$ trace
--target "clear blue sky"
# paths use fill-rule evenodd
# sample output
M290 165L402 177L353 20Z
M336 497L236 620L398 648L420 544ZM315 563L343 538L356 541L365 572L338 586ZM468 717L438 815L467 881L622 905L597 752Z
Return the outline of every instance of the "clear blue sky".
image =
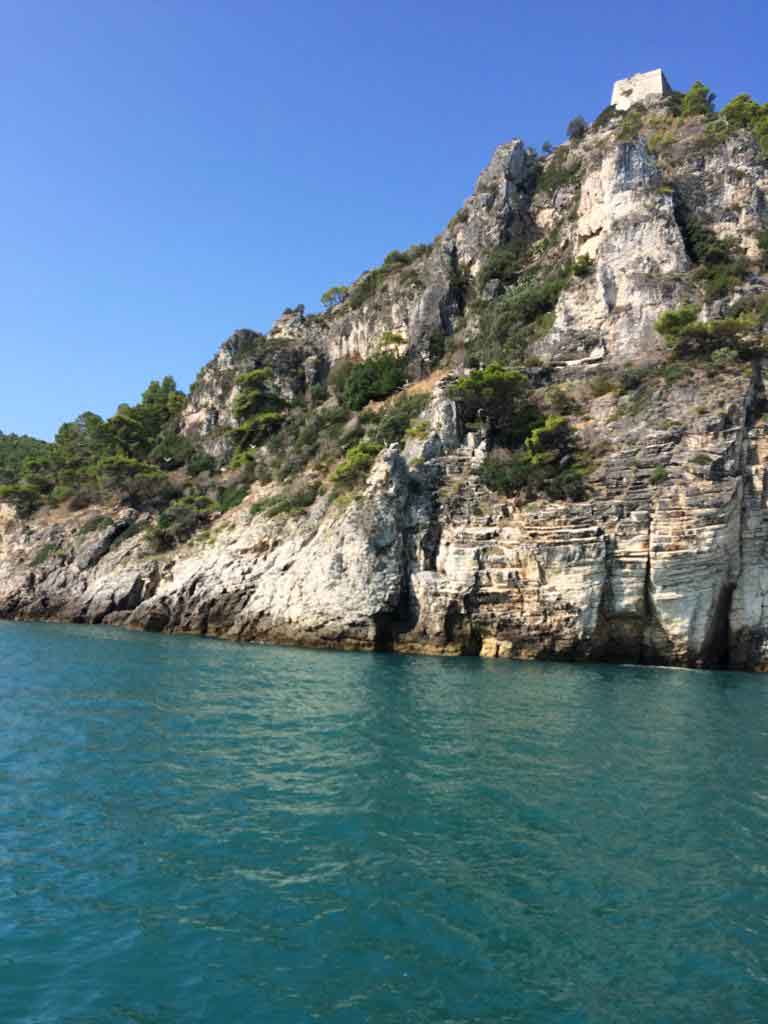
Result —
M3 240L0 252L0 430L52 437L59 424L86 409L108 416L120 401L136 401L149 379L171 373L184 389L231 331L244 326L266 330L285 306L303 302L312 310L327 285L349 281L394 248L432 239L461 203L496 145L517 135L534 145L562 141L565 123L577 112L591 119L607 104L613 79L662 65L675 88L701 77L724 103L741 90L768 102L768 5L755 2L599 3L401 2L385 4L174 0L0 0L0 126L3 142L0 176Z

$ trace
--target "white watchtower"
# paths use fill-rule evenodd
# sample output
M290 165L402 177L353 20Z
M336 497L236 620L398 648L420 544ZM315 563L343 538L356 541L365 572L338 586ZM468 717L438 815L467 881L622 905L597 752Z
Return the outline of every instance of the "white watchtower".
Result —
M639 73L615 82L612 90L611 103L617 110L622 111L629 109L633 104L650 99L659 99L670 94L672 90L662 70L658 69L643 73Z

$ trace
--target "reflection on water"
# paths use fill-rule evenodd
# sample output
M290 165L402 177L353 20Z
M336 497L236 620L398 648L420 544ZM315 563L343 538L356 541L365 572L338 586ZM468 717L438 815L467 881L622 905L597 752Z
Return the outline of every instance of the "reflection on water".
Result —
M75 627L0 624L0 1021L38 1023L127 1021L374 1021L763 1021L768 1003L767 787L762 770L768 738L768 688L762 678L735 674L298 651Z

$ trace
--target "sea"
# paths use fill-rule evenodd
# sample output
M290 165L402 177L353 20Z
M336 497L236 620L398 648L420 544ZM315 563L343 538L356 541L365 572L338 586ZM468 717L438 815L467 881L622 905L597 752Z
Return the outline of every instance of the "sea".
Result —
M69 625L0 623L0 1024L365 1024L490 1022L736 1024L768 1021L768 679L759 675L636 667L311 651Z

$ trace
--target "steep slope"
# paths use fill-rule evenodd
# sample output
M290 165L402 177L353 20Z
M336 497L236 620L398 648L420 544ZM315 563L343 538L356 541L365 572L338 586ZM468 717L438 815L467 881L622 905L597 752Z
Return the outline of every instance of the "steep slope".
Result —
M0 615L125 624L146 629L208 633L246 640L513 657L610 658L687 665L768 666L765 379L768 314L768 162L752 129L711 113L682 117L674 94L618 113L609 107L588 132L541 161L518 140L499 147L468 200L432 244L394 254L337 296L322 315L288 309L266 335L238 330L201 372L179 418L179 436L205 449L218 466L195 479L176 471L187 500L201 502L221 480L242 490L242 502L223 512L208 512L168 543L168 512L115 496L92 508L46 507L25 519L0 505ZM402 374L381 387L382 368Z

